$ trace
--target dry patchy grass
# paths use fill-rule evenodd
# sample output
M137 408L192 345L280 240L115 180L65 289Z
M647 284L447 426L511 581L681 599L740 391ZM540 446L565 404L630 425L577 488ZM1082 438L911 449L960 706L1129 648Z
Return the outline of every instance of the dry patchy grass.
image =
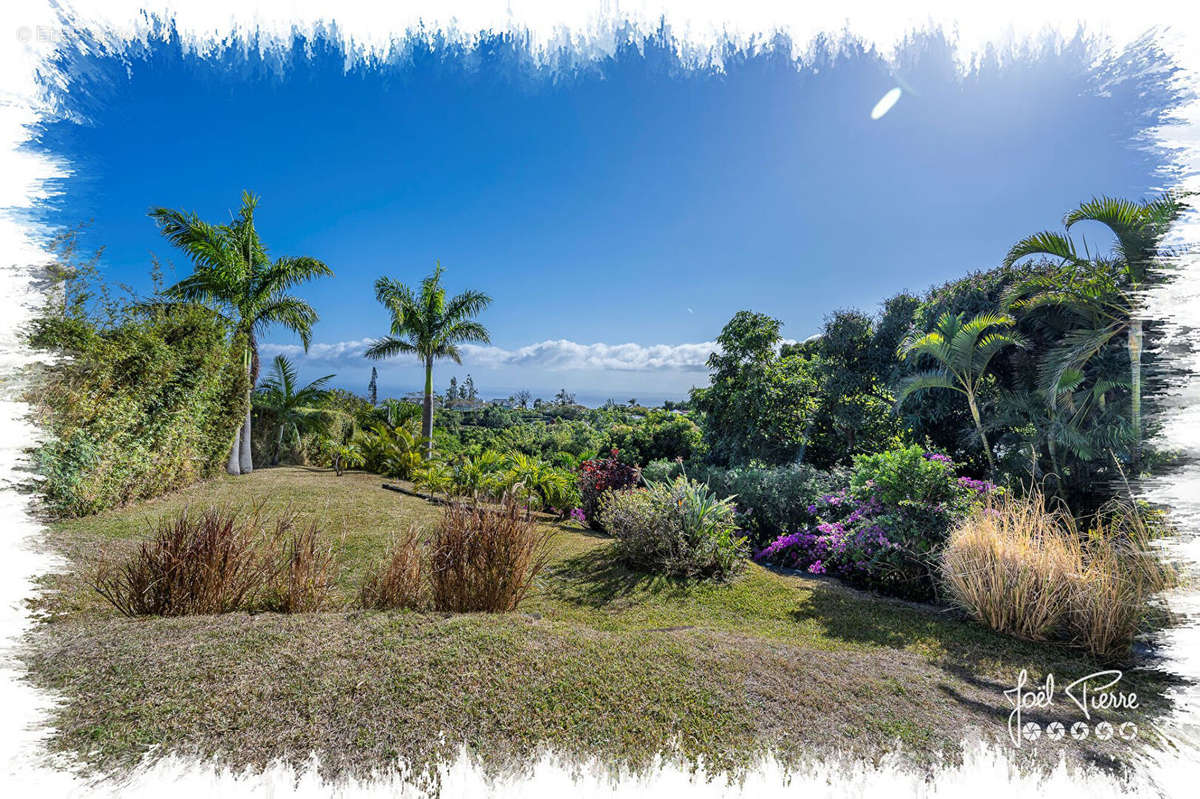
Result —
M334 606L349 609L397 536L413 525L428 529L443 510L416 498L383 490L377 475L282 467L212 481L149 503L54 525L48 538L74 564L70 573L45 579L42 616L24 655L34 681L60 691L67 701L54 713L52 747L81 754L96 767L126 767L151 749L221 756L235 765L260 766L279 756L301 763L315 750L330 773L366 773L404 761L419 768L467 743L491 767L512 766L546 744L563 753L603 755L617 765L645 766L663 749L734 772L767 746L792 759L835 750L877 757L897 744L918 763L943 750L952 757L965 733L1003 739L1009 707L1003 693L1024 668L1035 682L1048 671L1067 681L1096 670L1096 664L1070 649L1009 639L947 611L862 594L830 581L778 573L753 564L727 585L641 576L617 564L608 539L569 523L538 522L551 537L550 563L514 614L457 614L344 610L289 615L236 613L182 618L125 619L93 593L86 575L99 550L133 550L154 519L188 505L265 502L264 513L292 512L335 536ZM1137 690L1147 717L1163 712L1166 677L1149 670L1128 674L1121 690ZM1067 741L1067 757L1102 762L1129 751L1124 744ZM1053 763L1059 751L1042 745L1038 755Z

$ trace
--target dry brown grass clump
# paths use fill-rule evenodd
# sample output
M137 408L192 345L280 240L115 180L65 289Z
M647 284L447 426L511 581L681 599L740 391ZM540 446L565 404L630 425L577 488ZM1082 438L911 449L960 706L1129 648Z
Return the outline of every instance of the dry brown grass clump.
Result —
M384 610L388 609L419 608L424 604L426 591L424 587L425 567L418 527L412 525L406 533L391 542L386 560L370 574L359 593L359 604L362 608Z
M1095 516L1084 532L1073 517L1061 509L1047 509L1043 495L1035 492L1026 497L1006 496L977 511L952 534L941 557L941 577L950 596L981 622L997 630L1036 641L1062 637L1098 656L1111 658L1127 656L1133 637L1149 612L1151 596L1172 584L1173 573L1150 547L1151 535L1140 510L1126 503L1112 503Z
M175 514L155 521L152 538L142 543L133 555L120 564L102 561L94 577L94 589L126 616L152 615L171 616L226 613L237 610L271 609L286 612L318 610L326 604L332 588L333 548L322 543L315 524L298 530L294 515L286 514L269 523L262 521L259 505L247 513L231 508L210 507L198 512L186 507Z
M153 538L142 543L134 555L119 565L102 563L95 576L95 589L126 616L157 615L170 616L223 613L242 607L261 591L273 574L274 566L262 551L262 530L257 511L244 515L235 510L211 507L198 512L185 508L173 516L160 518L155 524Z
M540 529L519 504L508 497L499 507L464 503L449 504L433 531L430 543L429 569L433 606L439 610L458 612L484 611L501 612L513 610L529 590L534 578L547 562L549 532Z
M267 606L272 610L288 613L310 612L320 610L328 606L334 585L333 574L335 558L332 545L322 541L316 526L311 524L301 529L294 529L292 518L288 517L280 521L287 527L286 535L281 538L277 537L274 542L281 551L278 564L268 591Z

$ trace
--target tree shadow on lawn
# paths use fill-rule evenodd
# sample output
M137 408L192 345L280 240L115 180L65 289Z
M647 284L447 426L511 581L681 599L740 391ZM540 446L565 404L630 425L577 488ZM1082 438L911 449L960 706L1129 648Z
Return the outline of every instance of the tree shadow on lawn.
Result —
M596 609L637 597L653 596L657 598L672 599L684 597L693 581L656 575L631 569L620 562L611 545L596 547L584 553L564 559L548 569L548 576L552 578L550 592L556 599ZM598 537L606 537L592 531L588 531Z
M1125 663L1103 662L1063 643L1029 641L995 632L953 610L932 605L926 606L863 594L842 585L815 585L810 598L791 614L798 623L817 623L824 635L851 643L906 649L918 641L923 652L949 679L938 687L946 696L972 709L1006 721L1011 710L1006 699L996 706L987 705L968 695L970 689L1003 699L1004 691L1012 689L1021 669L1029 672L1028 690L1036 690L1051 673L1055 678L1060 702L1071 702L1062 693L1062 688L1077 679L1105 669L1124 669L1118 690L1137 693L1140 704L1138 715L1145 720L1163 718L1174 706L1166 692L1176 692L1191 685L1185 678L1157 667L1157 661Z

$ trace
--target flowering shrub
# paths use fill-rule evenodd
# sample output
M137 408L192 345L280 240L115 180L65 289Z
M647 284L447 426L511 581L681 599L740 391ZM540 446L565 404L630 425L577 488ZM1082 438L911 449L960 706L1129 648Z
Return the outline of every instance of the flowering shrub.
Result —
M635 486L641 476L637 468L621 462L617 459L618 451L612 448L609 458L600 458L584 461L579 467L578 486L580 494L580 505L588 525L597 530L603 530L599 516L600 500L605 491L621 491Z
M816 521L816 503L845 483L845 475L837 472L827 472L801 464L766 468L752 467L721 468L711 467L701 470L694 476L708 484L713 491L722 496L734 495L739 509L739 524L754 545L760 547L783 533L813 525Z
M910 448L857 458L849 489L823 495L804 509L815 522L775 539L755 556L757 560L820 574L835 574L853 584L910 599L930 599L935 591L936 556L953 526L967 516L985 495L998 490L992 483L956 477L953 462L946 456Z
M745 538L739 534L731 498L720 499L706 485L681 476L670 482L648 482L646 489L606 493L602 499L600 515L603 525L616 539L616 550L620 558L633 567L678 577L711 577L721 579L731 576L744 565Z
M905 501L925 502L929 503L952 502L959 498L965 486L956 485L954 463L949 456L934 452L927 452L917 445L904 448L855 457L850 482L852 491L858 496L873 495L886 505L893 505Z

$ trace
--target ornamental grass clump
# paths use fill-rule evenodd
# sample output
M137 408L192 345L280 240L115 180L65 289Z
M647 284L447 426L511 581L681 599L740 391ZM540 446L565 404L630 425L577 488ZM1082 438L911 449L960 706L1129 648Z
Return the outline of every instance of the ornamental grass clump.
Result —
M199 512L186 508L178 514L157 520L152 539L142 543L134 555L121 564L102 563L95 576L94 588L126 616L152 615L173 616L223 613L252 606L273 579L277 566L273 558L263 550L268 537L278 540L290 530L291 520L278 519L272 537L259 517L258 508L245 516L236 510L209 508Z
M540 527L528 516L524 507L510 495L504 498L498 507L477 503L450 502L430 537L428 568L433 608L438 610L456 612L504 612L513 610L528 592L536 575L544 568L549 556L548 543L551 532Z
M732 497L721 499L705 485L682 476L671 482L648 482L646 489L607 493L601 502L600 521L616 540L615 547L619 558L634 568L677 577L701 577L725 579L739 571L745 564L746 540L738 529Z
M1112 502L1096 514L1084 530L1066 510L1047 508L1042 494L1035 492L1025 497L1000 497L974 513L952 533L941 557L941 579L950 597L981 622L999 631L1034 640L1060 639L1084 648L1095 656L1114 660L1127 657L1135 635L1150 614L1153 595L1174 584L1174 573L1151 548L1151 533L1140 508L1123 502Z
M366 609L384 610L395 609L417 609L425 606L427 592L425 588L425 559L418 530L414 525L406 533L392 540L386 559L373 570L360 591L358 605Z
M278 552L278 560L264 605L266 609L286 613L312 612L326 608L330 603L334 583L333 576L335 558L332 544L323 540L315 524L297 529L291 517L284 517L278 526L288 528L282 537L276 537L272 543Z

